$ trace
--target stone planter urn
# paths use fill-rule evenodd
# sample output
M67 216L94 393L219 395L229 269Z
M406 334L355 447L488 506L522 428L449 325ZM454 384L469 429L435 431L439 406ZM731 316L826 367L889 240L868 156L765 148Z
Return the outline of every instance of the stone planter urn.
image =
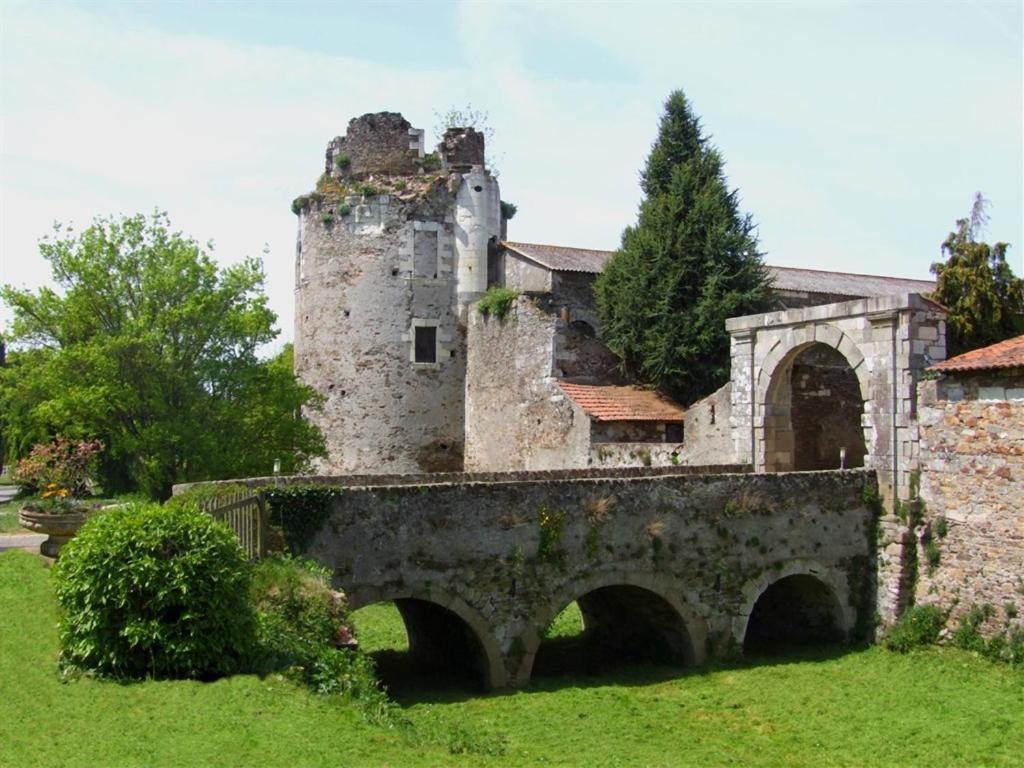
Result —
M92 510L88 508L83 508L79 511L66 512L54 514L40 511L28 506L21 508L19 514L19 522L23 528L39 533L45 534L49 537L40 545L40 554L56 559L59 555L60 549L72 538L76 535L79 529L88 517Z

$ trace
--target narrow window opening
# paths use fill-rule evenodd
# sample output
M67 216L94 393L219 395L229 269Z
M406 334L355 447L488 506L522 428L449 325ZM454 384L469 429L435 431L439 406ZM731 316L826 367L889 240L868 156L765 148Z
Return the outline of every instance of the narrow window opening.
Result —
M716 422L715 404L711 404L710 409L710 422L713 426Z
M415 329L415 362L420 363L436 363L436 327L417 326Z

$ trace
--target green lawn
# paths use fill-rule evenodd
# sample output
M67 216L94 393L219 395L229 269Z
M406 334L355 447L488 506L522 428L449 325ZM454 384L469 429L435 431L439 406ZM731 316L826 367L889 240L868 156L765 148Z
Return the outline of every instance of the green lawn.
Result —
M15 499L0 504L0 533L13 533L25 531L21 527L18 521L18 512L22 505L22 501Z
M412 726L391 728L369 725L359 713L280 679L242 676L212 683L154 682L126 685L85 680L61 684L56 671L55 610L48 573L38 559L18 551L0 555L0 766L392 766L679 766L702 765L785 766L1015 766L1024 752L1024 673L955 651L938 649L902 657L877 648L752 665L712 669L676 676L664 669L638 668L596 678L546 678L525 691L485 696L438 690L405 691L399 700ZM355 614L364 647L379 651L405 643L392 606L372 606ZM555 631L571 631L579 620L568 614Z

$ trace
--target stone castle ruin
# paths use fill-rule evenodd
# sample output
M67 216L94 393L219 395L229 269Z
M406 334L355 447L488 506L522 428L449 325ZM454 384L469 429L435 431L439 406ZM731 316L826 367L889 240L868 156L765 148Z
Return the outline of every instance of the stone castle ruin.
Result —
M328 455L315 478L251 478L249 486L328 483L341 490L296 547L329 567L355 606L393 600L405 620L413 657L474 665L484 686L523 685L541 659L543 627L569 602L579 603L587 630L628 651L661 649L660 660L689 663L767 642L854 638L892 624L912 602L941 604L957 616L976 604L991 603L986 632L1018 627L1024 607L1024 340L965 363L945 360L945 310L927 298L932 282L772 266L777 306L772 312L730 319L731 381L688 407L619 379L616 359L602 343L592 288L611 252L510 241L498 184L485 166L483 135L469 127L448 129L435 152L425 152L424 134L394 112L359 117L329 144L317 188L292 203L299 221L296 267L295 367L298 376L324 396L323 408L308 414L327 436ZM484 314L476 304L491 285L518 291L503 311Z

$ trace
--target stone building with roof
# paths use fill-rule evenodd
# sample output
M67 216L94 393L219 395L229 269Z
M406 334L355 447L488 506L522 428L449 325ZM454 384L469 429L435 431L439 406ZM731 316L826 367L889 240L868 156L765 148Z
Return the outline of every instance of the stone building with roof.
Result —
M309 414L325 434L329 455L318 469L332 473L412 473L469 470L494 471L709 463L756 462L748 446L745 390L728 386L686 409L660 394L629 386L620 376L618 359L602 343L592 284L614 252L510 241L497 181L485 167L483 136L472 129L449 129L435 152L426 152L423 133L396 113L376 113L351 120L346 134L328 142L323 173L314 190L292 203L299 220L296 266L295 362L297 375L324 396L323 408ZM839 347L841 332L833 344L816 344L785 370L794 383L772 408L790 408L794 418L829 434L799 441L807 456L787 459L797 468L839 467L841 447L849 467L886 452L870 410L889 407L869 397ZM874 297L893 298L932 291L932 282L771 266L779 312L844 305ZM472 308L490 284L513 288L521 294L506 318L485 317ZM931 341L907 337L903 364L924 367ZM793 437L763 438L778 465ZM837 416L822 430L812 410L826 398ZM859 314L846 333L860 344L873 333ZM913 318L916 304L903 302L902 316ZM856 442L864 427L869 439ZM881 371L886 362L868 364Z
M983 628L990 635L1008 628L1024 629L1024 404L1024 335L937 363L928 370L936 377L921 383L919 398L921 515L914 531L923 562L915 591L916 603L940 605L956 620L972 608L988 605Z

